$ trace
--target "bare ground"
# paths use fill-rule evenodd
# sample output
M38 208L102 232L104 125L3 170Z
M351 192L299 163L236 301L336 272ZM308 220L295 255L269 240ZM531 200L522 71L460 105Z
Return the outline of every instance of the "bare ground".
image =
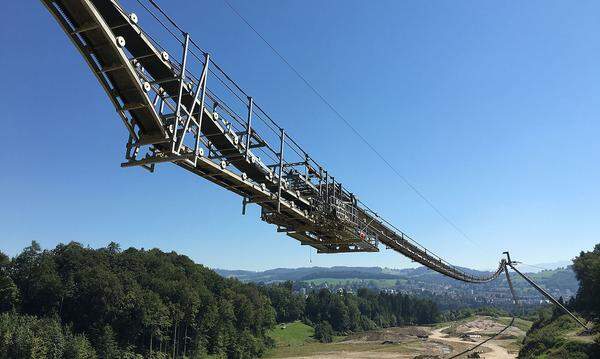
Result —
M438 341L449 344L453 349L453 353L464 350L469 347L472 347L481 341L485 340L485 337L481 338L476 341L462 339L458 337L453 337L443 333L443 330L447 329L447 327L433 330L429 338L431 340ZM509 353L501 343L507 345L506 340L497 340L495 339L488 342L476 349L482 358L495 359L516 358L516 353ZM475 331L470 333L476 333Z
M328 344L318 344L301 352L281 356L288 358L304 359L363 358L368 359L383 358L436 358L443 359L473 346L506 326L487 317L479 317L469 321L436 329L422 326L401 327L391 328L361 333L352 334L340 342ZM477 349L482 358L493 359L516 358L516 353L505 349L514 345L515 340L525 333L520 329L515 327L510 327L505 333L504 339L493 339ZM481 335L481 338L465 339L460 338L460 334L470 334ZM426 334L428 338L422 338Z

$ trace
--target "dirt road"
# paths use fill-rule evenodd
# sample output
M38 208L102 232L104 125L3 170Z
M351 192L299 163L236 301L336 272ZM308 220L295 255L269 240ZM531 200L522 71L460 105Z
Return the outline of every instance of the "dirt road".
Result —
M516 355L509 353L506 349L501 346L497 344L497 340L492 340L479 347L487 349L485 353L481 354L482 358L491 359L505 359L516 358ZM456 337L448 337L446 334L442 333L443 330L449 328L447 327L437 329L433 330L429 336L429 339L432 340L440 341L444 343L459 343L463 345L454 350L462 350L459 348L464 348L464 346L470 347L476 345L477 342L466 341Z

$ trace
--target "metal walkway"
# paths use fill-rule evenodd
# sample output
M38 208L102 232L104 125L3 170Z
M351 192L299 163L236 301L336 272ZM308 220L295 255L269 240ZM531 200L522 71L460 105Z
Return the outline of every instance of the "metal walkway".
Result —
M258 204L261 208L261 219L277 226L278 231L317 249L318 253L373 252L382 244L438 272L461 281L480 283L496 279L505 268L506 261L502 259L496 272L483 276L472 275L448 263L421 246L373 212L317 162L238 86L187 34L174 31L165 14L139 1L147 11L144 21L148 23L147 29L163 34L160 43L142 28L137 15L126 11L116 0L42 0L85 59L114 105L129 134L123 167L140 166L153 172L157 163L170 162L240 195L243 202L243 213L247 204Z

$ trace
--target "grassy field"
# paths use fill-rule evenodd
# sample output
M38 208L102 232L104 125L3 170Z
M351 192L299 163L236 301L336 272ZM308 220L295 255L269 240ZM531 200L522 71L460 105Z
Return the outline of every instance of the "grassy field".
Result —
M597 352L593 345L596 335L581 336L582 329L578 327L577 323L565 314L555 318L547 317L542 326L539 326L526 337L523 342L523 349L522 353L523 358L595 358L599 357Z
M301 322L295 322L291 323L278 325L269 332L269 336L275 340L277 347L301 346L308 342L316 342L313 338L314 332L313 328Z
M276 347L268 351L266 355L267 358L276 358L305 355L317 352L323 349L326 345L317 341L313 338L314 332L314 328L301 322L292 322L294 323L280 324L269 332L269 336L275 340Z
M400 346L396 345L388 346L383 346L379 343L352 343L342 342L346 338L342 336L334 337L334 342L325 344L317 341L313 338L314 332L313 328L301 322L295 322L282 325L278 325L269 332L269 336L274 339L277 346L266 353L266 358L279 358L314 355L319 353L346 352L380 352L409 353L418 349L421 345L417 341Z

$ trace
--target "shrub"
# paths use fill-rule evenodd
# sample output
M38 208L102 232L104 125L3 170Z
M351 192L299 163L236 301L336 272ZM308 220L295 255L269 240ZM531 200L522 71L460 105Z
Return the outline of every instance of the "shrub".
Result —
M325 321L318 323L315 327L315 335L314 333L315 339L316 339L323 343L328 343L332 342L333 338L333 330L331 325L326 321Z

